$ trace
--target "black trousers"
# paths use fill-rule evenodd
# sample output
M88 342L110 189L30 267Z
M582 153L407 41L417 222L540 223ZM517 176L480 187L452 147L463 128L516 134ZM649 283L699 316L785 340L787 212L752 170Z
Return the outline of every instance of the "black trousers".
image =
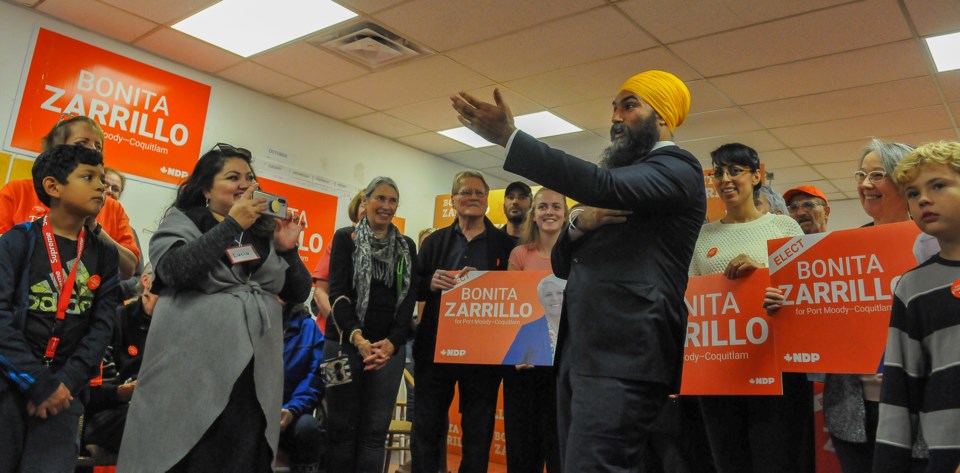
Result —
M504 424L506 440L507 469L509 473L543 473L545 465L548 473L559 473L561 469L557 428L556 377L553 367L543 366L519 371L508 366L504 376Z
M455 385L459 386L459 396L462 432L462 460L458 473L486 473L489 462L489 453L493 435L497 398L504 368L495 366L443 364L417 360L416 394L417 404L414 420L412 449L413 469L414 473L438 473L442 459L446 454L442 447L448 431L448 410L453 398Z
M873 461L879 415L879 402L864 400L865 408L865 429L868 441L862 443L846 441L831 435L831 439L843 473L873 473Z
M558 428L563 472L641 472L652 426L668 399L670 388L660 383L585 375L574 372L565 361L570 359L569 353L563 353L558 373Z
M812 385L803 373L783 373L783 396L700 396L700 402L712 454L717 471L722 473L812 473L815 465L814 459Z

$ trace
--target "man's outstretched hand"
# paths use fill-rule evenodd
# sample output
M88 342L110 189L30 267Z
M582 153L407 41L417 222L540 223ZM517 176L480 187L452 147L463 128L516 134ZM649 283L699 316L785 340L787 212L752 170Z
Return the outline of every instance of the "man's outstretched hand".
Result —
M451 97L452 105L459 115L458 120L466 127L490 142L506 147L510 137L516 129L513 122L513 116L508 106L504 103L499 89L494 89L494 104L483 102L464 92Z

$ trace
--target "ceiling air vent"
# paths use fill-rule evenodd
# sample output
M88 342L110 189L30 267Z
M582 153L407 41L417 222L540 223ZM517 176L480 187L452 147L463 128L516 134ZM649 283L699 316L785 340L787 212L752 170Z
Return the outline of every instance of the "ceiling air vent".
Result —
M348 31L339 32L333 39L329 36L308 41L336 52L373 69L403 61L407 59L427 55L428 51L376 25L366 23L354 26Z

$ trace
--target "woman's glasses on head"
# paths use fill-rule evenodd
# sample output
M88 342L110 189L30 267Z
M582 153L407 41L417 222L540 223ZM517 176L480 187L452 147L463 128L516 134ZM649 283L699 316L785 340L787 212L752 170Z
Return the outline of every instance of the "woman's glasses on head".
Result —
M248 159L252 159L252 155L250 151L244 148L235 147L229 144L225 143L217 143L210 151L217 150L226 155L242 156Z

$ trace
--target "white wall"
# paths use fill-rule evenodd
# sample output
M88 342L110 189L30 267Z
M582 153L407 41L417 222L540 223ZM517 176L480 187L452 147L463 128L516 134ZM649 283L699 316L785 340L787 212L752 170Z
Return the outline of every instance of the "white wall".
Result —
M0 2L0 30L4 33L0 46L0 133L6 133L13 114L22 70L26 65L35 27L41 26L91 44L211 86L211 93L202 149L206 150L219 141L250 149L255 156L264 155L269 144L292 154L294 158L280 163L361 188L377 175L391 176L401 189L401 205L397 214L407 219L406 231L415 237L421 228L431 226L435 195L449 192L451 177L463 167L429 154L279 100L158 57L146 52L7 3ZM158 216L172 201L172 190L156 185L131 180L123 200L134 224L143 239L148 240L141 230L151 228ZM506 183L494 178L490 183L492 187L504 187Z

